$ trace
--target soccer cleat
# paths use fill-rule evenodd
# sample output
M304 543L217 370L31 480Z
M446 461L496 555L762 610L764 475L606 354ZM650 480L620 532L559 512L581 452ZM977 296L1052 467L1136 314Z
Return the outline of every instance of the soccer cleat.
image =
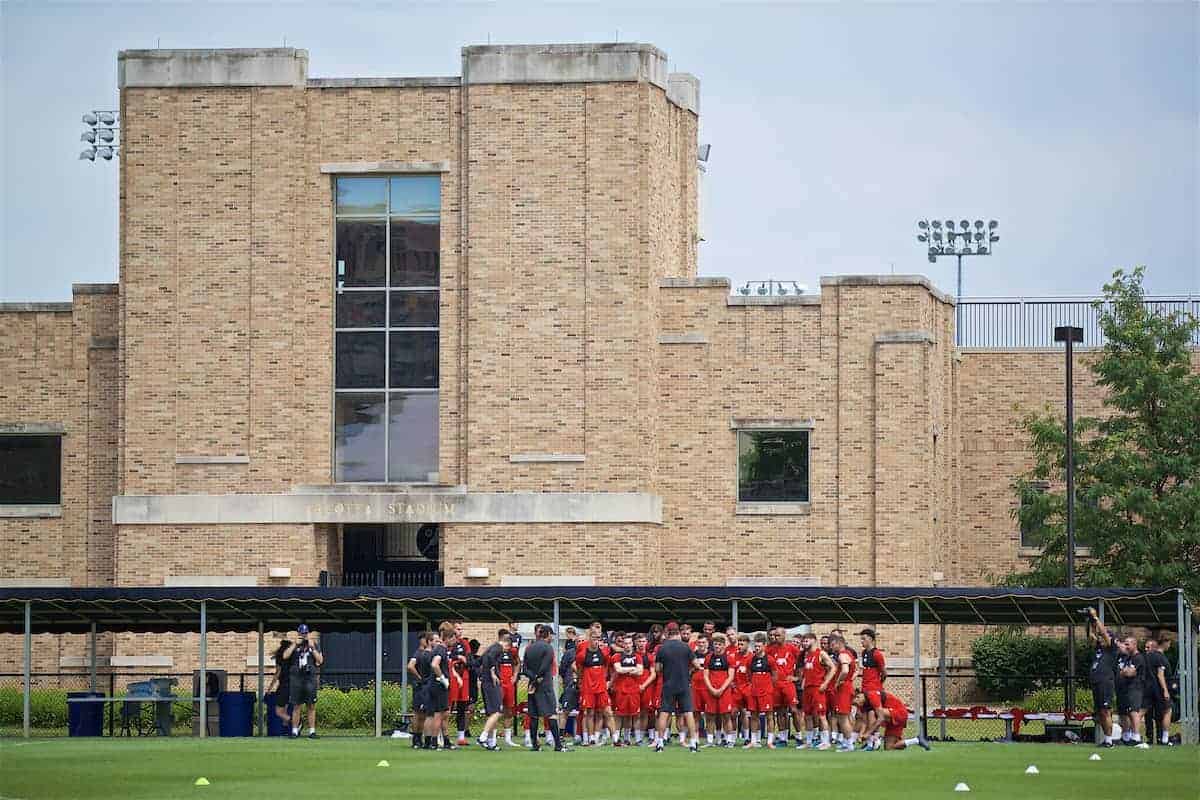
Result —
M917 744L926 751L931 751L931 747L925 739L922 738L918 740Z
M836 748L835 752L843 753L848 752L853 752L855 747L845 742L841 742Z
M654 751L659 753L663 752L663 745L661 741L655 743Z
M808 745L802 740L797 740L795 745L795 749L800 750L807 749Z
M320 738L318 734L314 731L310 732L307 736L308 739L316 740L316 739Z
M699 752L699 748L697 744L696 743L692 743L690 747L690 752L694 753L698 753Z
M825 742L823 742L815 748L820 751L827 751L832 749L832 744Z
M743 745L743 749L755 749L759 748L759 744L752 741L748 741Z
M1110 741L1106 741L1099 746L1105 749L1111 749L1116 747L1115 743Z

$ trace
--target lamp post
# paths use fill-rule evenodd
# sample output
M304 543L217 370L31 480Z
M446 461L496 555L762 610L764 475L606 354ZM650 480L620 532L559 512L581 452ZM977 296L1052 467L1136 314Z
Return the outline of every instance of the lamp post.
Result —
M956 312L955 339L956 345L961 345L962 258L969 256L990 256L999 237L996 231L999 222L991 220L986 224L980 219L975 220L973 225L966 219L960 220L956 228L954 220L931 220L923 219L918 221L917 241L927 244L928 262L935 263L940 256L955 256L957 261Z
M1083 342L1083 328L1073 326L1056 326L1054 330L1054 342L1064 342L1066 346L1065 387L1066 421L1066 523L1067 532L1066 579L1068 589L1074 588L1075 569L1074 490L1074 420L1073 397L1073 344ZM1075 655L1074 626L1068 625L1067 649L1068 675L1065 691L1066 711L1074 712L1074 689Z

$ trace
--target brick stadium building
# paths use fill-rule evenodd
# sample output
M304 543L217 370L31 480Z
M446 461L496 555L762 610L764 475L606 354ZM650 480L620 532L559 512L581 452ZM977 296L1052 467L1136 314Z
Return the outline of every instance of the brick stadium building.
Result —
M742 295L724 279L697 276L699 83L689 74L667 72L666 54L648 45L466 47L459 78L311 79L303 50L127 51L121 55L120 283L75 285L72 302L0 305L0 533L2 586L71 586L617 584L980 585L1026 558L1009 483L1031 461L1018 428L1020 409L1061 401L1064 357L1055 347L955 347L953 300L918 276L842 276L822 279L819 293ZM112 666L191 669L195 637L119 635L100 643ZM34 651L37 672L83 665L87 638L38 636ZM239 671L256 662L254 638L227 634L210 641L210 665ZM1079 369L1079 413L1099 412L1100 396ZM13 671L20 646L0 648L0 671Z

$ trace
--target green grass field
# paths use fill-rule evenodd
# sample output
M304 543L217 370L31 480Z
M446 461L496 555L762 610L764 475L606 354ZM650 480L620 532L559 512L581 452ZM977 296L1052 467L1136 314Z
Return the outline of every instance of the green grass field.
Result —
M695 755L674 746L662 754L640 749L587 749L561 754L515 750L495 754L473 748L452 752L413 752L405 740L329 739L318 740L145 739L129 741L62 739L0 742L0 796L3 800L51 798L119 798L123 800L213 797L345 800L369 798L456 796L472 800L498 795L528 799L575 797L584 800L621 800L711 797L790 798L810 793L840 798L953 798L955 783L965 780L974 796L1022 800L1029 798L1098 800L1131 797L1196 800L1200 795L1200 747L1098 750L1089 746L1013 744L945 744L928 753L918 749L894 753L703 750ZM207 788L193 785L200 775L211 781ZM1023 774L1030 763L1038 766L1040 775ZM1088 761L1093 752L1101 752L1102 762ZM375 766L385 758L391 767Z

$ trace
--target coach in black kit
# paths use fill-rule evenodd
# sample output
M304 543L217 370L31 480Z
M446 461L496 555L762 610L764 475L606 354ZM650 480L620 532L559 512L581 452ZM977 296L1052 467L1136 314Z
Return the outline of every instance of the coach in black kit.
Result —
M1100 621L1094 608L1089 608L1089 632L1095 647L1089 675L1093 693L1093 705L1095 718L1103 732L1104 738L1103 747L1114 747L1112 732L1112 701L1115 688L1116 665L1118 653L1117 645L1109 632Z
M556 700L554 690L555 664L555 652L549 640L553 637L553 628L547 624L536 627L535 640L526 647L521 675L528 680L528 705L532 750L540 750L538 724L541 717L548 717L550 730L557 752L564 750L556 714Z

